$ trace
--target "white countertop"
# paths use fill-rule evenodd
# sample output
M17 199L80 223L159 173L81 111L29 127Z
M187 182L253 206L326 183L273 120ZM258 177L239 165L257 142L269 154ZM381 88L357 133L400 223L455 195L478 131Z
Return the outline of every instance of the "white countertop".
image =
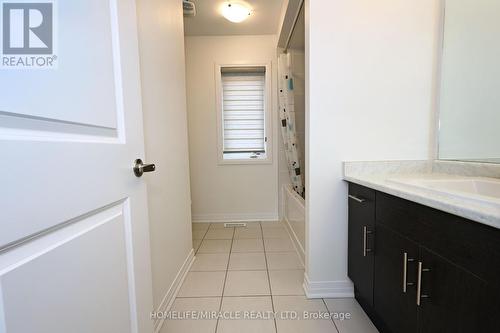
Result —
M373 162L364 163L360 162L346 162L344 166L344 180L424 205L487 225L500 229L500 205L490 204L470 199L436 192L425 189L402 185L391 180L403 178L440 179L455 179L461 176L433 172L429 162L416 161L414 162L383 162L384 164ZM387 170L383 166L390 166Z

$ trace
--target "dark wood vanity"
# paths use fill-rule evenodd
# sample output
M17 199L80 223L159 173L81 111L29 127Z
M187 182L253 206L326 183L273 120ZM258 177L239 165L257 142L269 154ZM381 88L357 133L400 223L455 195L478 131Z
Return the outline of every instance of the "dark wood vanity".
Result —
M500 230L495 228L352 183L349 183L349 192L348 274L354 284L356 298L374 322L381 333L429 333L462 332L487 333L500 332Z

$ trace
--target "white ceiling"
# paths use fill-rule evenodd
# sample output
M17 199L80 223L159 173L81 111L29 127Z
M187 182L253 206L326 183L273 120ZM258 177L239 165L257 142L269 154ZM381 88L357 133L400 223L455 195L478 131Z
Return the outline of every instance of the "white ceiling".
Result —
M219 12L219 6L228 0L190 0L196 4L196 17L184 17L185 35L189 36L204 35L249 35L278 34L279 24L283 0L247 0L238 2L244 2L252 7L252 15L246 20L240 23L233 23L225 19Z

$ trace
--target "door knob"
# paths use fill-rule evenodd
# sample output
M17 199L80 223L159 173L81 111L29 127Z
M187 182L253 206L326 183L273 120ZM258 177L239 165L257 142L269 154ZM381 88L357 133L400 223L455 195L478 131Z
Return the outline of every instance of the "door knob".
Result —
M144 164L142 160L140 159L138 159L135 161L135 165L133 169L134 170L134 174L138 177L140 177L146 172L151 172L155 171L156 167L155 164Z

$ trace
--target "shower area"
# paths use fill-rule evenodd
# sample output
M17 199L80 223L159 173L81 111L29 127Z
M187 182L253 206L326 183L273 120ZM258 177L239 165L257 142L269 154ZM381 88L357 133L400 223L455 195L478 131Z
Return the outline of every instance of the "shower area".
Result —
M281 129L280 158L280 181L282 209L282 215L289 228L297 248L304 260L305 246L305 198L307 194L305 190L306 179L305 150L305 41L304 10L302 1L290 1L285 20L280 36L280 52L278 60L279 90L279 120Z

